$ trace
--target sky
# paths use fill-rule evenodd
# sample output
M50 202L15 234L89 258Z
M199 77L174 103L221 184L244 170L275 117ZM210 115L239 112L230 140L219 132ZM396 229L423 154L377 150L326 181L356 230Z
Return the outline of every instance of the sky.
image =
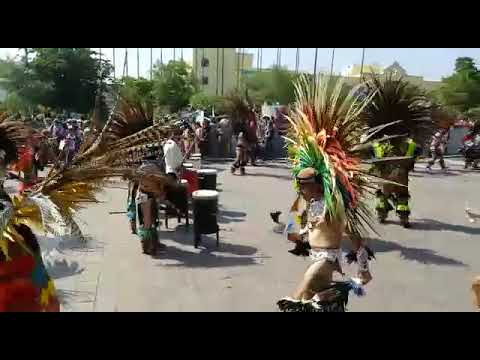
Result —
M396 60L406 70L409 75L423 76L427 80L439 80L443 77L450 75L453 71L456 58L465 56L472 57L480 66L480 48L365 48L365 64L375 64L383 66L389 66ZM334 73L341 73L350 65L361 63L362 48L336 48L333 69ZM315 55L315 48L300 48L299 70L313 72ZM332 48L318 48L317 69L329 71L332 58ZM140 76L148 77L150 66L150 48L139 48ZM282 66L286 66L290 69L295 69L296 57L296 48L281 48ZM167 62L174 57L174 48L153 48L153 62L159 61L162 54L163 62ZM128 75L137 77L137 48L128 48ZM262 67L269 67L276 62L277 48L263 48ZM115 48L115 59L116 75L121 77L125 55L125 48ZM181 57L182 51L184 59L191 62L193 52L191 48L175 48L175 55L177 59ZM0 48L0 58L11 57L17 55L17 48ZM113 61L113 48L102 48L103 56ZM253 65L256 66L257 48L245 48L246 52L254 53ZM97 52L100 48L91 48Z

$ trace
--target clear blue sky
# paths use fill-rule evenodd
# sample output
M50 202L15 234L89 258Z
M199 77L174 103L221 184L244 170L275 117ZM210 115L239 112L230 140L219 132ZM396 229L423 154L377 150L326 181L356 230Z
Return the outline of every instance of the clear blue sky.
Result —
M453 72L455 59L462 56L473 57L480 66L480 48L367 48L365 52L365 63L387 66L397 61L405 68L408 74L423 76L428 80L440 80L442 76L447 76ZM341 73L348 65L361 63L362 48L337 48L335 52L334 73ZM315 48L300 48L300 70L313 72ZM330 70L332 48L319 48L317 65L320 70ZM140 48L140 76L146 76L150 67L150 48ZM282 48L282 65L287 66L291 69L295 68L296 48ZM137 76L137 48L129 48L128 64L130 76ZM276 62L277 48L263 48L263 66L268 67ZM125 48L116 48L116 61L117 75L122 73ZM173 48L164 48L162 52L164 62L173 59ZM10 55L16 55L16 49L10 48L0 48L0 58ZM192 57L192 48L183 48L183 56L188 62ZM113 49L109 48L102 48L102 52L107 58L112 59ZM153 48L153 62L160 59L160 48ZM254 54L254 67L256 64L257 48L246 48L246 51ZM181 54L181 48L177 48L175 52L178 59Z

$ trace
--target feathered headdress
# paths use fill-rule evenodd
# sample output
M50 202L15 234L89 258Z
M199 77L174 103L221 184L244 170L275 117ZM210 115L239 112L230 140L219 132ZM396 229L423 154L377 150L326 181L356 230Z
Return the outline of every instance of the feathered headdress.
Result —
M33 133L33 130L29 127L20 122L16 121L11 121L4 117L0 117L0 149L3 149L6 153L6 163L8 164L18 159L18 152L21 148L27 144Z
M342 80L335 80L328 77L320 76L314 85L303 76L296 85L296 92L297 100L288 118L291 125L290 133L286 138L289 144L289 158L293 165L293 175L297 176L301 170L309 167L315 169L316 178L320 180L324 190L324 196L327 213L330 219L345 218L347 225L347 229L350 234L361 237L366 231L366 226L371 227L371 212L363 198L367 192L373 193L375 184L382 181L361 169L360 159L353 155L353 149L360 143L360 139L365 130L365 126L360 115L371 100L375 93L363 98L356 95L358 89L354 89L348 92Z
M374 94L371 102L368 103L362 115L369 128L377 128L383 126L381 130L376 133L374 138L380 138L384 136L406 135L407 134L417 142L423 144L427 138L431 135L435 127L432 117L430 103L425 95L421 90L402 78L397 78L390 74L382 76L371 74L369 79L365 82L366 94Z

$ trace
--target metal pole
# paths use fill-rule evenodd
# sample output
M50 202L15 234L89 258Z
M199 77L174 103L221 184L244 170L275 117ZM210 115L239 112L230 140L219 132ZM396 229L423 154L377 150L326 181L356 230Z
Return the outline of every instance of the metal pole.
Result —
M333 72L334 60L335 52L335 48L333 48L332 55L331 63L330 76L332 76Z
M257 63L257 72L259 69L260 60L259 62L260 57L259 59L260 52L260 48L257 48L257 55L256 59Z
M140 61L139 48L137 48L137 79L141 78L140 77L140 67L139 65Z
M317 69L317 64L318 52L318 48L315 48L315 52L314 69L314 75L313 79L314 81L314 91L313 93L315 98L316 91L316 87Z
M183 61L184 60L183 55L183 48L181 48L181 60Z
M240 57L235 48L235 54L237 58L236 61L237 59L237 90L239 86L240 65ZM239 48L240 50L242 49L240 48Z
M113 67L114 75L114 79L116 79L116 61L115 52L115 48L113 48Z
M283 49L279 48L279 54L278 67L280 68L282 64L281 61L281 56L282 58L281 52L282 54L282 50Z
M126 56L125 65L126 75L128 78L128 73L129 75L128 70L128 48L125 48L125 58Z
M175 62L176 58L176 48L173 48L173 59Z
M224 64L225 66L224 61L224 50L226 49L222 48L222 89L221 93L223 97L224 93Z
M297 48L296 53L296 60L295 71L298 75L299 67L299 50L301 49Z
M219 89L219 53L220 49L218 48L217 47L216 60L216 94L218 97Z
M362 81L363 77L363 70L364 62L365 52L365 48L363 48L362 51L361 70L360 68L360 82Z
M160 64L163 65L163 48L160 48Z
M202 86L202 90L204 86L203 82L203 78L205 77L205 67L203 66L203 62L205 58L205 48L202 48L202 58L201 62L202 76L201 82Z
M244 63L245 53L245 49L244 47L242 52L241 59L242 60L241 67L241 76L243 73L244 67L245 67Z
M150 48L150 80L152 80L153 66L153 48Z
M260 70L262 69L263 61L263 48L260 48Z

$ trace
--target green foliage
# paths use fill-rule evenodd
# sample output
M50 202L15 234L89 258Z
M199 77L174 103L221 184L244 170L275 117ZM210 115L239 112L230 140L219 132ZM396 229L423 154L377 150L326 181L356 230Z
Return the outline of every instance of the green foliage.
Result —
M25 115L33 112L33 106L32 106L26 102L17 94L13 92L8 94L3 104L4 109L9 112L12 113Z
M225 106L226 98L219 96L214 96L208 95L203 92L199 92L191 96L190 100L190 104L193 108L202 110L207 111L211 111L213 107L216 114L223 113L225 110Z
M142 102L149 101L149 102L153 101L153 94L154 82L143 78L137 79L130 77L125 77L121 80L122 86L120 90L121 95L126 98L133 101L138 101Z
M264 102L271 103L275 103L277 102L283 105L289 105L295 101L295 91L294 82L298 79L298 75L281 68L275 67L270 71L259 71L254 73L245 79L245 84L249 90L249 94L255 103L260 104Z
M185 62L181 60L179 61L171 61L166 65L157 64L154 69L153 74L153 96L157 105L164 106L168 106L173 113L188 105L191 97L196 91L197 87L193 76L191 67Z
M456 59L455 69L455 73L448 77L442 79L442 84L440 88L433 92L434 96L450 109L458 113L468 116L470 109L478 108L480 105L480 71L476 66L472 58L464 57Z
M82 113L87 113L94 107L96 95L105 91L105 82L110 79L112 68L109 62L98 58L96 53L88 48L30 48L26 50L31 55L28 60L24 58L22 62L16 64L9 72L7 77L9 81L9 90L14 92L28 104L36 105L41 104L53 108Z

